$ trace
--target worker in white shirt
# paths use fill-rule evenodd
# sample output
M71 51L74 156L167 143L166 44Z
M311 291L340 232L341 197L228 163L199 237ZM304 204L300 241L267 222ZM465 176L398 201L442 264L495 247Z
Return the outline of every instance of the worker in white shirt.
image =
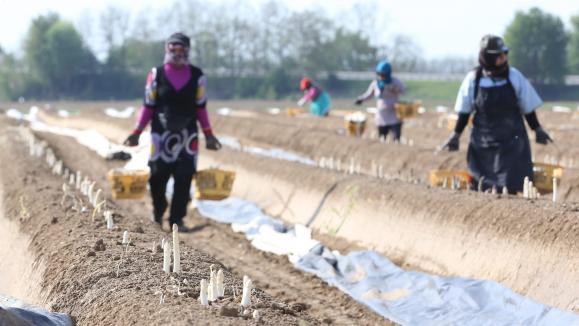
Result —
M460 87L455 105L455 111L459 117L454 132L441 147L450 151L458 150L460 136L467 124L471 114L474 113L471 135L467 156L469 170L475 184L481 183L482 191L494 187L500 190L505 186L511 194L522 191L525 176L533 180L533 169L529 139L525 128L523 116L531 129L535 132L536 142L544 145L553 140L542 128L535 112L543 103L536 91L522 73L508 65L508 48L500 36L486 35L481 40L479 56L479 66L473 71L469 72Z
M391 130L395 142L399 141L401 137L402 127L402 122L397 116L395 106L401 96L405 93L406 87L402 81L392 75L392 67L388 60L381 60L376 67L376 79L371 82L366 92L358 97L355 102L356 105L361 105L363 102L372 98L376 98L377 102L377 110L375 116L375 121L378 131L379 138L385 139Z

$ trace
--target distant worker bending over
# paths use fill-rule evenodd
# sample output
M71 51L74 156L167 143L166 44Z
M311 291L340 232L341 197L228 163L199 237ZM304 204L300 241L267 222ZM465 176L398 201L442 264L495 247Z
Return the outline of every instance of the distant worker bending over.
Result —
M541 127L534 111L542 105L542 100L522 73L508 65L508 48L500 37L486 34L481 41L479 55L479 66L468 74L460 87L455 105L455 109L459 117L454 132L441 148L456 152L459 148L459 139L469 120L471 113L474 113L473 124L467 155L468 166L476 186L480 182L483 190L495 187L500 191L505 186L511 194L522 190L525 176L533 180L533 169L529 139L524 124L523 115L531 129L535 131L536 142L544 145L553 140Z
M166 41L164 64L151 70L147 78L144 103L135 129L124 143L129 146L137 146L140 134L151 121L151 152L148 164L151 172L149 182L153 205L153 220L160 225L167 206L166 187L171 175L174 180L173 196L169 216L170 225L176 224L180 232L187 232L188 228L184 224L183 219L187 213L187 206L190 199L190 189L192 180L197 168L198 142L198 121L205 136L207 149L219 150L222 146L212 132L206 107L206 78L201 70L189 63L190 38L181 33L175 33Z
M379 62L376 68L377 78L371 82L366 92L358 97L355 102L356 105L360 105L365 101L375 97L377 100L377 111L375 114L375 122L378 129L379 138L385 139L391 130L392 132L394 141L397 142L400 140L402 129L402 122L397 116L395 109L395 105L401 95L405 94L405 86L402 81L392 75L392 69L390 64L387 59Z
M300 85L300 90L304 92L304 96L296 103L300 106L304 106L307 102L311 102L310 107L310 113L316 116L328 116L330 108L330 98L329 94L318 86L313 84L313 83L310 79L306 77L301 80Z

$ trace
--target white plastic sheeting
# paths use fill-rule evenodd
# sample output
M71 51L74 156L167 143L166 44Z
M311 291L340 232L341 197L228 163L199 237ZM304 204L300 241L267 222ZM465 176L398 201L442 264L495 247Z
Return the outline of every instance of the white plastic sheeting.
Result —
M243 151L249 153L256 155L279 159L294 162L296 162L307 165L315 166L316 162L308 158L298 154L277 148L265 149L263 148L247 146L248 147L244 147Z
M236 138L227 136L219 136L219 140L222 145L228 147L238 150L241 150L242 148L241 144Z
M273 253L279 255L288 255L291 261L295 262L301 257L307 254L313 248L319 244L319 242L311 238L311 231L303 225L297 225L290 229L286 229L280 221L272 218L262 212L261 209L254 204L237 198L228 198L221 201L196 201L197 208L202 215L221 223L231 224L232 228L235 232L240 232L244 233L253 246L261 250Z
M46 132L75 138L79 143L97 152L100 156L105 157L111 152L123 150L123 148L110 142L101 134L93 130L78 130L67 128L62 128L50 126L40 122L31 122L31 128L37 131Z
M126 149L128 148L112 143L108 139L98 132L93 130L83 130L50 126L42 122L37 119L37 113L39 109L36 107L31 107L29 113L25 114L13 108L9 109L5 114L9 117L21 121L26 121L30 123L30 127L36 131L46 132L71 137L75 139L81 144L99 154L100 156L105 157L112 152L123 150L130 152L132 156L137 156L137 160L131 160L128 164L135 166L142 166L142 157L148 154L149 142L148 136L144 140L137 148ZM145 160L145 167L146 165L146 158Z
M124 168L130 170L149 170L148 162L150 154L151 140L147 135L142 135L139 141L139 145L136 147L124 147L123 150L131 152L131 159L125 164Z
M39 108L34 106L30 108L29 113L26 114L22 112L15 108L9 108L5 113L7 117L21 121L29 121L36 120L36 116Z
M278 159L294 162L296 162L307 165L315 166L316 162L309 158L305 156L292 152L277 148L271 148L267 149L258 147L250 146L242 146L240 142L236 138L225 136L220 136L219 139L222 145L228 147L255 155L268 157Z
M66 110L61 109L57 111L58 116L63 118L67 118L70 117L70 112Z
M572 112L572 109L568 107L556 105L552 107L552 111L555 112L564 113L568 113Z
M115 118L123 119L127 119L132 117L135 111L135 107L130 106L128 107L127 107L123 110L118 110L114 108L106 108L104 109L104 113L109 116Z
M221 108L216 111L219 115L227 116L231 114L232 110L231 108L223 107L225 108Z
M309 230L304 225L285 230L281 223L265 214L253 204L236 198L230 198L219 202L211 201L197 201L197 208L202 215L222 223L230 223L235 231L245 233L247 237L256 248L281 255L287 255L297 268L316 275L328 283L337 287L385 318L404 325L579 325L579 316L546 306L524 297L493 281L441 277L401 269L386 258L372 251L357 251L344 256L323 246L313 239Z
M374 252L368 251L353 252L345 256L330 251L324 247L318 247L298 261L296 265L299 269L315 274L330 284L339 288L386 318L403 325L559 325L579 325L579 316L546 306L524 297L493 281L440 277L418 272L406 271Z

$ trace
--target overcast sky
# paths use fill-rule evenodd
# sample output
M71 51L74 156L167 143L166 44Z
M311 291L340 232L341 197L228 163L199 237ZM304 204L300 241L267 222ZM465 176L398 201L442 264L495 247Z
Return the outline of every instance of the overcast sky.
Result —
M447 56L473 56L476 51L480 37L487 33L502 34L507 26L512 20L517 10L527 10L534 6L560 17L569 29L570 16L579 14L579 0L487 0L483 1L465 0L366 0L377 4L380 29L373 32L382 43L390 41L396 34L404 34L411 37L420 47L427 58L437 58ZM150 10L161 9L173 1L145 0L0 0L0 45L11 53L20 51L22 42L32 18L52 10L76 25L82 23L83 17L93 15L98 19L98 12L111 5L122 7L135 15L146 8ZM332 0L313 1L307 0L278 0L292 10L300 11L306 9L323 10L331 17L339 17L356 3L362 3L366 1ZM267 0L204 0L209 3L233 3L231 9L252 6L256 7Z

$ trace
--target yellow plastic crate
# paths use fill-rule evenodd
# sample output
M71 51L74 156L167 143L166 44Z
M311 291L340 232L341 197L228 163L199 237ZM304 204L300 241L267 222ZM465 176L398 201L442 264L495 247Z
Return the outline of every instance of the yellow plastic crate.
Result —
M367 119L365 114L359 111L355 111L349 113L344 116L344 124L347 134L350 136L360 137L364 133Z
M458 120L458 114L453 114L455 113L451 114L447 114L445 118L447 122L447 130L452 131L454 131L455 128ZM474 115L471 115L469 119L468 125L472 125Z
M228 171L215 168L211 168L199 171L198 171L195 178L196 186L196 198L204 200L221 200L230 196L235 178L235 171Z
M447 187L451 187L453 178L457 178L459 183L457 186L462 189L466 189L471 182L472 178L468 172L463 170L431 170L429 176L429 182L432 187L442 187L445 183L445 179Z
M112 190L112 195L114 199L142 199L146 193L148 180L150 173L148 170L127 170L123 168L116 168L111 170L106 175Z
M286 114L290 117L294 117L300 114L306 113L306 110L303 108L297 108L289 107L291 108L286 108Z
M418 114L418 110L422 104L422 102L420 101L416 101L412 102L399 102L395 103L395 108L398 119L402 120L416 117Z
M563 172L563 168L559 165L550 164L544 163L533 163L533 185L538 189L540 193L548 193L553 191L553 178L556 178L558 184L560 184L562 178Z
M354 136L359 137L364 133L366 124L366 121L345 121L345 129L347 130L347 134L350 136Z
M445 118L447 122L447 130L452 131L454 131L455 128L458 120L458 115L456 114L447 114Z

